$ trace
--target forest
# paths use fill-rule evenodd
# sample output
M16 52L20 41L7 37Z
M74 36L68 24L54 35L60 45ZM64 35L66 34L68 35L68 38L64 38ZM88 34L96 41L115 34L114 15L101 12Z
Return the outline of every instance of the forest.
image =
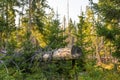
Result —
M81 11L79 17L78 15L79 22L75 22L70 18L66 24L66 15L63 19L63 23L60 22L59 13L56 14L53 8L48 4L48 0L0 0L0 80L120 80L120 0L98 0L98 3L94 3L93 0L89 0L89 5L86 6L86 12Z

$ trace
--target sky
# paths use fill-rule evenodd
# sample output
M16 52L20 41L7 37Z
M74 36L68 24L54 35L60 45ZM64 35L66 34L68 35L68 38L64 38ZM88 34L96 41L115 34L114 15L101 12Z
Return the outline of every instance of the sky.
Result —
M78 22L78 17L80 14L82 8L82 11L85 11L87 5L89 5L89 0L69 0L69 18L70 18L74 21ZM67 11L68 13L67 8L67 0L48 0L48 3L54 10L56 13L58 11L60 22L63 22L63 17L66 16L66 20L68 18L67 15ZM94 2L98 2L98 0L93 0Z

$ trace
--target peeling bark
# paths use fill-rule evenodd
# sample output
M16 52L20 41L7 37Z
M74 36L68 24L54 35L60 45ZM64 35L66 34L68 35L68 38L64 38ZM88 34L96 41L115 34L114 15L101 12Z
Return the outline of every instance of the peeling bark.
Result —
M41 56L42 61L47 61L52 60L50 61L54 60L52 61L61 60L70 60L79 59L82 54L81 48L74 46L71 48L61 48L57 50L56 50L52 53L46 53Z
M39 54L42 56L39 56L40 61L44 61L42 62L48 61L52 61L65 60L74 60L79 59L82 54L82 52L81 48L76 46L72 46L72 48L60 48L56 50L43 52L37 52L38 56ZM7 52L8 51L2 50L4 51L0 51L1 54L4 54L4 58L6 56ZM20 56L24 54L17 52L14 53L17 53L13 56L15 56L15 55L20 57ZM34 57L33 55L32 57Z

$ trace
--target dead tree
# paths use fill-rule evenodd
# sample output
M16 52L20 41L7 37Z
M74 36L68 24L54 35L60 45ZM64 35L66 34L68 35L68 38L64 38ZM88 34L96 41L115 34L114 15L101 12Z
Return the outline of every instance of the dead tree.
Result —
M42 53L44 54L40 57L42 60L43 61L47 61L52 60L50 61L64 60L73 60L74 63L74 60L79 59L82 54L82 51L80 47L76 46L72 46L72 48L60 48L52 52L49 52L49 51L45 53Z

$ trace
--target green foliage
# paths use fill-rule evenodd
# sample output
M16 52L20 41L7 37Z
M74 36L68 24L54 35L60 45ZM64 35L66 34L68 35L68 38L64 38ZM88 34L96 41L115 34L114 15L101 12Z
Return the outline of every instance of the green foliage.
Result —
M60 29L60 24L59 20L56 19L54 20L50 23L49 22L45 29L45 33L44 34L46 42L48 47L54 49L58 48L63 47L67 44L66 43L64 40L66 39L66 36L63 36L63 33L64 31Z
M120 5L119 0L99 0L99 1L98 5L97 3L93 5L95 6L93 6L96 11L103 16L104 20L109 21L114 20L112 19L118 20L119 20L120 13L119 15L120 8L119 3Z
M82 12L79 18L79 22L77 26L73 23L71 19L66 30L68 29L68 34L66 37L65 30L60 29L60 23L58 18L54 20L54 13L48 4L46 0L31 0L31 1L30 5L29 3L30 0L1 0L0 3L0 57L0 80L117 80L120 78L119 76L119 72L111 70L112 71L105 70L99 67L95 67L96 61L95 59L91 60L92 59L88 59L89 54L93 54L95 49L94 48L96 31L100 37L103 36L113 44L114 51L113 55L120 59L120 34L119 21L120 15L119 13L120 9L119 4L120 4L119 0L99 0L98 4L93 3L94 11L99 15L95 17L94 18L94 14L92 10L88 7L86 16ZM67 38L71 40L73 36L75 39L75 43L76 45L81 47L82 49L82 53L83 53L80 59L75 60L75 64L73 68L72 65L72 61L65 61L63 60L59 61L55 61L41 62L38 56L43 54L41 52L58 48L65 47L67 44ZM16 14L17 12L20 17L20 21L19 26L16 27L15 22L15 16L16 18L15 12ZM23 9L23 11L22 12L18 10L14 9L14 7L18 7ZM45 47L41 48L42 46L37 44L43 44L41 43L45 43ZM46 9L47 9L51 10L49 14L46 13ZM98 21L93 22L95 21L97 17ZM36 52L40 50L40 53Z
M107 40L108 39L113 41L114 39L115 41L115 36L113 32L115 31L111 30L110 30L104 26L96 26L97 28L97 34L100 36L105 36Z
M81 73L78 78L80 79L78 80L119 80L119 73L116 72L112 70L111 71L105 70L99 67L95 67L95 63L94 65L95 61L90 61L92 62L88 62L86 65L86 70L87 68L86 72L81 72Z
M120 12L119 0L99 0L99 1L98 3L94 3L92 4L93 6L94 11L97 13L99 20L100 21L96 22L97 34L101 36L103 36L110 41L111 41L112 44L114 44L114 49L115 49L113 53L113 55L117 57L118 59L119 57L119 51L118 46L119 48L118 44L119 45L118 39L119 41L120 30L119 26L120 20L119 22L120 17L119 17L120 15L119 10Z
M85 37L85 34L83 32L84 26L85 28L84 21L84 17L83 12L81 16L79 16L79 18L78 29L78 33L76 34L77 40L76 44L79 46L83 47L83 41Z

